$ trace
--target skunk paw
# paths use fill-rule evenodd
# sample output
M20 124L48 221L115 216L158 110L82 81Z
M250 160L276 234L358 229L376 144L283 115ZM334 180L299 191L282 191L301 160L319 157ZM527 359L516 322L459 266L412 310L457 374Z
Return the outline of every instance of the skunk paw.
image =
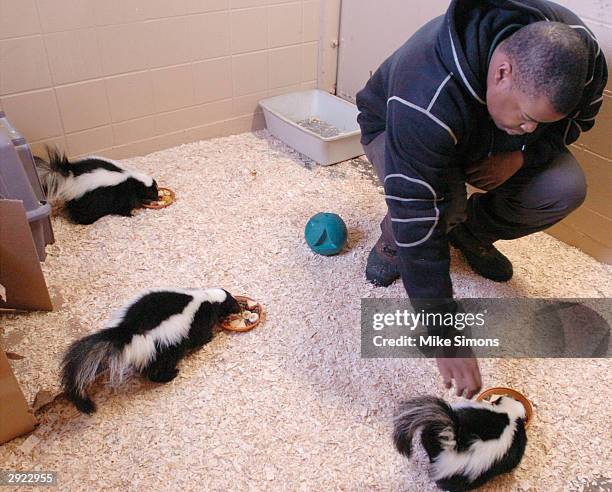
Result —
M172 380L177 376L179 371L175 367L175 369L159 372L154 373L148 375L148 379L153 382L166 383Z

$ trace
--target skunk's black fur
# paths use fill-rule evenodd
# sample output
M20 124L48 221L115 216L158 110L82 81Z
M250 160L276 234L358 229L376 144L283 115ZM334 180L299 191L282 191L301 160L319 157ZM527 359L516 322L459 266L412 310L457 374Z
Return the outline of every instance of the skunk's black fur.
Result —
M97 408L86 392L87 387L101 371L108 370L111 383L115 385L121 382L131 373L136 372L154 382L169 382L178 374L177 364L188 352L201 347L212 339L214 325L223 317L240 311L240 304L224 289L171 289L145 292L127 304L113 316L104 328L73 343L69 348L63 360L62 371L62 384L66 396L81 412L92 413Z
M506 396L501 397L493 403L483 402L469 402L451 406L438 397L424 396L402 403L395 418L393 438L397 450L406 457L411 457L413 436L421 429L421 441L431 463L431 475L440 489L453 492L471 490L480 486L498 475L512 471L520 462L525 450L527 440L524 425L525 412L521 403Z
M39 158L36 159L37 169L48 201L57 205L64 205L71 219L78 224L90 224L107 215L131 216L133 209L140 207L144 202L158 200L157 182L147 175L124 167L117 162L97 156L92 156L71 162L56 150L48 148L49 163Z

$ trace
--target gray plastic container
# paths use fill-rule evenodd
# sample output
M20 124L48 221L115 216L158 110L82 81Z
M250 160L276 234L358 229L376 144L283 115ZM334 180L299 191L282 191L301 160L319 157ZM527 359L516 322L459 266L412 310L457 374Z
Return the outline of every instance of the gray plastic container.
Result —
M360 143L360 129L357 122L358 111L356 105L321 90L309 90L286 94L265 99L259 103L263 110L267 128L273 135L301 153L322 165L328 165L347 160L363 154L363 149ZM307 122L313 118L323 125L324 130L337 134L330 136L323 136L325 132L311 130Z
M0 111L0 198L22 200L40 261L44 261L46 255L45 246L54 242L54 237L50 218L51 208L48 204L38 176L30 149L25 140L11 125L4 113Z

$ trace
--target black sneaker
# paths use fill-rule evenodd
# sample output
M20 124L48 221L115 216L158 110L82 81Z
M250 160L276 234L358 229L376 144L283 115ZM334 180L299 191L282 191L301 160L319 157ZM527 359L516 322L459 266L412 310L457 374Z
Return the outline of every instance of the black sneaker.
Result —
M400 278L399 263L399 259L397 256L397 250L385 243L381 237L369 254L366 267L366 279L371 283L377 286L386 287L390 285L396 280Z
M483 243L474 237L464 224L462 223L455 227L449 232L448 236L450 244L461 251L472 269L480 275L488 279L499 282L505 282L511 279L513 274L513 269L511 261L506 257L491 244Z

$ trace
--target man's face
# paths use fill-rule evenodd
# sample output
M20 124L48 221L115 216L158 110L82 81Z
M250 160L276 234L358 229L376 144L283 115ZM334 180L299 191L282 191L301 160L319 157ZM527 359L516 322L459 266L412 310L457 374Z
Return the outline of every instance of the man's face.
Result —
M513 82L513 68L508 58L494 55L491 61L487 82L487 109L493 121L498 128L511 135L523 135L535 131L539 123L549 123L561 120L566 116L557 113L546 96L531 97L519 90Z

